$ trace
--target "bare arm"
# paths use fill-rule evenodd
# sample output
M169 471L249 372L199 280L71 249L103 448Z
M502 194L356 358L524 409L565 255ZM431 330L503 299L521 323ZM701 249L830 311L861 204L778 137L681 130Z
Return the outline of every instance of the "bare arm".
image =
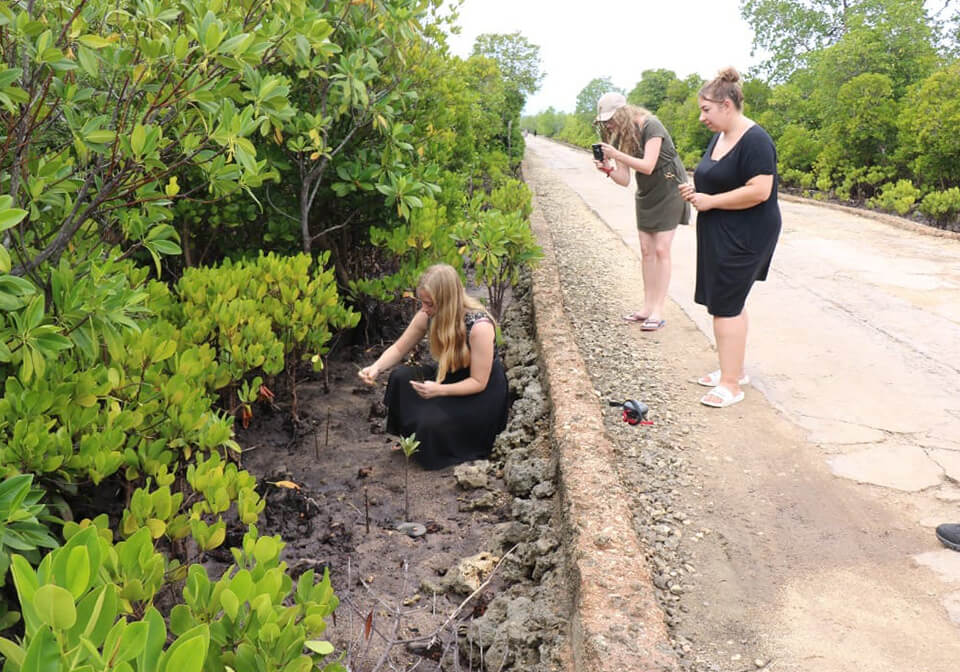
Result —
M426 334L428 325L428 315L421 309L415 315L406 329L397 341L387 348L373 364L359 371L358 376L366 383L372 385L381 372L399 363Z
M411 382L411 385L421 397L430 398L437 396L466 396L480 393L486 389L493 365L495 332L494 326L490 321L484 320L475 322L469 334L470 352L470 375L465 379L456 383L444 384L439 384L433 381L419 382Z
M625 153L615 148L611 145L603 144L605 158L613 158L617 163L618 168L622 164L639 172L646 175L652 174L656 167L663 141L662 137L652 137L644 144L644 158L641 159Z
M767 200L772 192L773 184L773 175L756 175L743 186L729 191L716 194L706 194L694 191L694 186L690 184L680 184L679 188L683 197L701 212L713 209L730 210L745 210L760 204Z

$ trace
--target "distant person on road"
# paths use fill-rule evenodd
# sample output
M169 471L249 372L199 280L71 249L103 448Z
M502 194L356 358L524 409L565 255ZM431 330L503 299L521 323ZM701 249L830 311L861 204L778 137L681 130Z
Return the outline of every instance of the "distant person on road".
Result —
M600 98L595 122L601 131L603 160L595 160L596 167L622 186L629 186L631 168L635 171L637 188L636 195L636 221L641 249L641 266L644 288L644 301L642 309L624 316L625 321L639 322L643 331L656 331L664 326L663 312L671 274L671 247L677 226L689 223L690 208L675 187L686 179L686 173L669 134L661 122L646 109L628 104L622 93L610 92Z
M955 551L960 551L960 523L947 523L939 525L936 529L936 535L939 541L946 547Z
M382 371L398 364L428 334L430 351L436 363L416 367L400 366L391 372L385 395L385 403L388 409L386 432L400 436L415 434L421 445L413 456L425 469L439 469L466 461L487 458L496 436L506 425L508 406L508 387L503 366L496 353L494 320L480 303L466 294L457 271L446 263L427 268L420 278L416 294L421 306L399 339L384 351L374 363L357 373L363 382L373 385Z
M781 218L777 197L777 161L774 143L766 131L743 114L743 93L739 73L728 67L699 90L700 121L715 133L694 173L694 184L681 184L678 190L697 210L697 264L695 301L705 306L712 317L720 368L698 379L699 384L713 388L699 400L707 406L722 408L742 401L744 394L741 386L749 382L744 366L748 322L745 303L753 283L766 278L781 228Z

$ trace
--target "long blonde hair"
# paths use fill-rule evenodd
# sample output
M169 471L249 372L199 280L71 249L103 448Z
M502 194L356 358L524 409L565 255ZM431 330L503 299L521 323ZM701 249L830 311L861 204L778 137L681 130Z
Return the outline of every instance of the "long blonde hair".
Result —
M652 114L649 110L635 105L627 104L617 109L609 121L613 124L613 129L608 129L606 124L600 124L600 130L603 141L613 145L628 155L636 156L641 149L639 132L642 125ZM643 120L639 126L636 121L639 116Z
M458 370L470 364L470 353L467 343L464 317L467 310L480 310L489 315L481 303L475 299L467 295L458 273L453 267L447 264L437 264L427 268L420 277L418 288L429 294L434 303L435 313L430 322L429 333L430 352L438 364L436 382L441 382L448 372Z

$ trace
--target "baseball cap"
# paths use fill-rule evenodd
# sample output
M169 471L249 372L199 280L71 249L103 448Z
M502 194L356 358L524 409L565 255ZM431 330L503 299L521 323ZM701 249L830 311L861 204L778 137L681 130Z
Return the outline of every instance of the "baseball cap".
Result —
M597 104L597 115L595 120L601 122L609 120L612 117L616 110L626 105L627 101L623 94L616 92L609 92L600 97Z

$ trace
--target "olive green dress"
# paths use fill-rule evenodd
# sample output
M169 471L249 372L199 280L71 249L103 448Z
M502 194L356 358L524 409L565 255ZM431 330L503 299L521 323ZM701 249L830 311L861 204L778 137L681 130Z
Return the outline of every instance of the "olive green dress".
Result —
M635 171L637 187L636 198L636 218L638 230L650 233L672 230L680 224L688 224L690 217L690 204L681 198L678 186L681 181L686 181L686 171L669 134L659 119L652 115L647 117L640 131L639 145L636 158L644 158L644 148L648 140L655 137L663 138L656 166L650 176Z

